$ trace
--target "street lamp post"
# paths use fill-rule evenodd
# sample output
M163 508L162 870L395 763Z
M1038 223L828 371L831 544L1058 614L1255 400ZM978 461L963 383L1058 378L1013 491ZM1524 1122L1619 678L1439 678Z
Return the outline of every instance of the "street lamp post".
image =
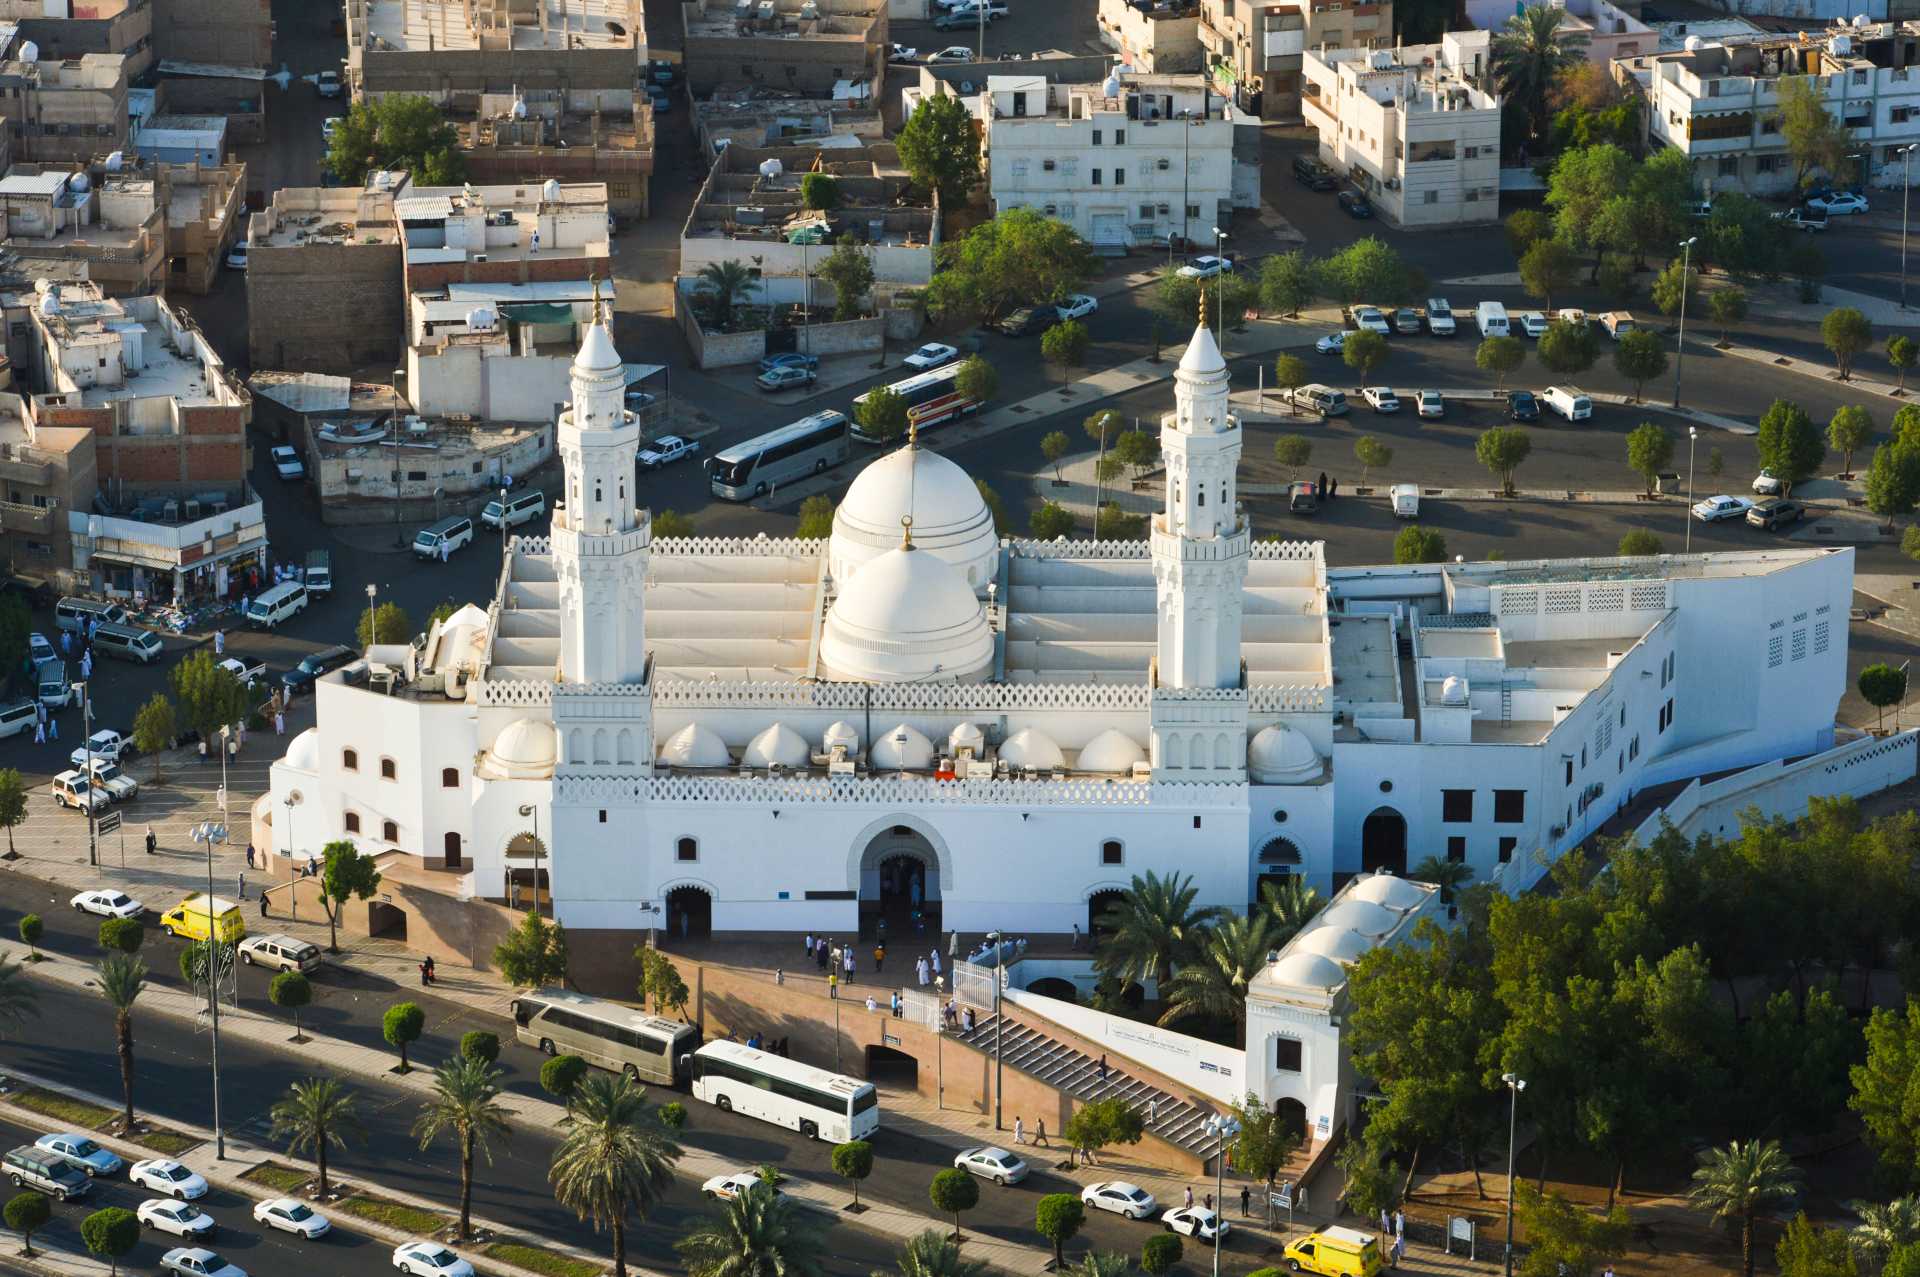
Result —
M75 685L80 690L83 715L83 747L85 751L86 814L87 818L90 866L98 866L95 808L95 797L99 789L93 766L93 759L89 681L83 681Z
M1224 277L1227 272L1223 248L1227 234L1217 226L1213 228L1216 239L1216 258L1220 259L1220 269L1217 277L1216 302L1219 313L1216 317L1216 345L1224 347Z
M1680 244L1683 249L1683 271L1681 285L1682 290L1680 299L1678 336L1676 346L1674 398L1672 406L1678 410L1681 405L1681 374L1684 358L1684 340L1687 294L1689 290L1690 260L1690 250L1697 242L1697 237L1692 237Z
M1501 1075L1510 1092L1510 1115L1506 1227L1504 1255L1504 1277L1512 1277L1513 1265L1513 1234L1515 1166L1515 1136L1517 1124L1517 1095L1526 1088L1527 1082L1511 1072Z
M1690 554L1691 532L1691 525L1694 520L1692 510L1694 491L1694 465L1698 433L1697 426L1688 426L1689 448L1689 462L1687 486L1687 509L1685 517L1685 551Z
M1901 251L1901 307L1903 311L1908 309L1907 278L1908 219L1910 196L1910 163L1912 154L1917 144L1910 144L1897 150L1903 161L1903 205Z
M201 822L192 829L191 837L204 842L206 849L207 885L205 908L208 921L207 968L211 1022L211 1071L213 1091L213 1126L216 1138L216 1158L221 1161L225 1158L224 1135L220 1112L218 983L219 949L214 903L214 881L213 850L216 842L225 842L227 831L223 823L209 820Z
M1005 955L1002 943L1002 933L996 931L986 935L986 940L995 947L996 965L991 969L994 987L993 1012L995 1019L994 1054L995 1075L994 1088L995 1130L1001 1129L1003 1084L1002 1065L1002 1036L1004 1021L1001 1015L1001 978L1004 971Z
M368 601L368 610L369 632L367 645L369 649L377 640L376 617L376 607L377 585L370 582L366 587L366 594Z
M1216 1114L1205 1122L1205 1129L1216 1137L1216 1182L1213 1249L1213 1277L1219 1277L1220 1267L1221 1222L1224 1214L1223 1180L1224 1154L1228 1141L1236 1137L1242 1127L1234 1117Z
M510 536L509 521L507 515L508 489L503 486L500 490L499 498L501 509L501 517L500 521L503 562L508 554Z

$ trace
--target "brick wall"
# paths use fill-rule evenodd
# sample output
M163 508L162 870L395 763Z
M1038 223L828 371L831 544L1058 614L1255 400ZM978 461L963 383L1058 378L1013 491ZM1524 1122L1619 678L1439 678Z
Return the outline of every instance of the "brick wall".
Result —
M159 59L207 63L226 66L274 67L271 38L272 21L269 0L153 0L153 45Z
M340 373L382 362L391 367L400 357L405 324L404 272L401 251L397 245L315 245L282 248L254 247L250 252L247 285L249 305L249 359L255 369Z

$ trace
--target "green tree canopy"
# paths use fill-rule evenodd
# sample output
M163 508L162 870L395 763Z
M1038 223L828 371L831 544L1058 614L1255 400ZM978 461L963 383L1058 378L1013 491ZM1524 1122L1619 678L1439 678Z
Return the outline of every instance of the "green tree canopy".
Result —
M810 210L832 210L840 205L840 192L838 179L826 172L806 172L801 179L800 193L803 206ZM850 237L841 242L850 242Z
M1615 344L1614 355L1615 370L1635 384L1635 400L1643 400L1645 382L1663 375L1669 362L1660 337L1645 328L1624 332Z
M1825 108L1825 85L1820 78L1794 75L1780 77L1776 83L1777 105L1772 116L1795 164L1795 186L1803 185L1812 170L1819 169L1838 180L1844 172L1853 143L1851 133Z
M1347 333L1342 352L1343 362L1365 383L1370 381L1373 373L1387 357L1389 350L1387 339L1376 332L1365 330L1355 330Z
M1529 1242L1529 1249L1519 1268L1522 1277L1595 1277L1603 1266L1622 1256L1631 1238L1631 1225L1626 1208L1616 1205L1604 1215L1597 1215L1555 1191L1542 1195L1532 1184L1519 1185L1514 1206L1517 1218Z
M1745 318L1748 312L1748 297L1745 291L1737 286L1730 284L1717 288L1709 293L1707 299L1708 312L1716 325L1720 328L1722 343L1727 342L1730 328Z
M681 1015L683 1021L690 996L690 990L670 957L660 950L644 945L635 950L635 957L640 961L642 972L638 991L643 1000L651 1000L656 1011Z
M5 1223L9 1228L22 1234L24 1256L31 1258L36 1255L32 1245L32 1234L47 1224L53 1215L48 1199L35 1190L28 1189L19 1192L7 1200L4 1209Z
M1857 689L1864 700L1882 713L1882 726L1884 709L1904 702L1908 681L1906 669L1876 662L1863 668L1857 678Z
M835 1173L848 1181L852 1185L854 1207L859 1205L858 1184L872 1173L874 1162L873 1148L869 1142L862 1140L853 1140L836 1145L832 1150L831 1161Z
M1322 259L1317 268L1323 294L1347 305L1369 303L1377 305L1396 305L1412 298L1415 276L1396 250L1377 237L1367 236Z
M1865 500L1868 509L1885 520L1885 526L1890 530L1899 516L1911 513L1920 497L1920 445L1896 442L1875 448L1865 479Z
M1263 310L1288 316L1295 316L1317 296L1319 284L1314 266L1302 251L1294 250L1267 257L1262 263L1259 281L1259 301Z
M1048 464L1054 468L1056 484L1064 483L1060 470L1060 463L1071 448L1070 438L1063 432L1056 430L1048 433L1040 440L1040 447L1044 458Z
M1524 208L1510 214L1503 223L1509 247L1516 260L1523 259L1535 243L1551 238L1553 231L1551 218L1540 209Z
M1681 310L1683 296L1690 306L1698 295L1699 273L1696 268L1685 267L1682 259L1676 259L1660 272L1652 286L1652 298L1657 308L1665 315L1675 315Z
M1851 473L1854 454L1870 442L1874 429L1873 417L1865 407L1858 405L1845 405L1835 411L1828 430L1828 444L1843 455L1843 472Z
M1539 362L1550 371L1561 376L1575 376L1591 368L1598 356L1598 344L1593 325L1578 324L1565 320L1554 320L1540 338L1535 352Z
M466 179L466 165L458 146L458 132L438 104L426 96L401 94L352 103L348 113L336 127L325 163L342 185L359 188L372 170L407 170L417 186L456 186Z
M1044 303L1069 294L1094 275L1098 265L1091 249L1068 224L1047 217L1037 209L1025 207L1006 211L974 227L958 240L941 246L940 269L924 293L929 311L949 321L994 320L1019 307ZM905 155L905 133L900 140Z
M999 385L998 372L991 362L977 354L972 354L962 361L955 377L955 388L962 394L981 403L986 403L996 396Z
M1800 1176L1778 1140L1737 1141L1700 1152L1689 1197L1694 1206L1716 1219L1732 1220L1740 1229L1745 1277L1752 1277L1754 1269L1754 1226L1760 1215L1796 1201Z
M978 1182L967 1172L953 1167L935 1173L929 1187L929 1198L934 1210L954 1217L954 1240L960 1240L960 1215L978 1204L980 1193Z
M579 1083L588 1073L590 1066L581 1056L567 1054L552 1056L543 1063L540 1072L541 1088L564 1103L570 1101Z
M850 235L843 235L828 258L815 268L815 272L835 289L835 321L845 321L857 318L863 313L876 280L871 254ZM823 174L807 174L808 179L827 176Z
M941 203L952 210L963 207L973 189L981 183L980 151L971 115L958 97L944 94L926 96L903 126L896 139L902 165L922 192L938 192Z
M1534 240L1519 259L1519 270L1522 284L1529 295L1540 298L1548 308L1552 308L1554 295L1563 292L1573 285L1577 276L1578 260L1567 244L1556 238L1544 237Z
M326 844L322 851L323 861L320 878L321 902L327 913L330 929L330 952L338 953L337 928L343 907L349 899L368 900L379 888L382 878L374 857L360 852L351 840L337 840Z
M1084 324L1077 320L1068 320L1054 325L1042 334L1041 349L1043 358L1061 368L1063 386L1069 369L1083 364L1091 337Z
M1476 366L1482 371L1495 374L1497 387L1504 388L1505 379L1523 364L1526 354L1526 346L1521 339L1510 336L1494 336L1483 339L1476 350L1475 357Z
M297 1043L303 1041L299 1031L298 1011L312 1002L312 985L307 976L299 971L283 971L275 975L269 986L269 999L274 1005L289 1010L293 1016L294 1036L292 1040Z
M1305 436L1289 434L1275 437L1274 452L1276 461L1287 468L1289 482L1293 481L1299 468L1309 463L1312 451L1312 442Z
M1528 4L1507 18L1501 30L1494 35L1491 48L1491 70L1503 93L1522 106L1529 121L1531 134L1537 141L1546 138L1550 117L1547 107L1548 92L1559 75L1584 59L1588 36L1583 32L1561 27L1567 16L1563 8L1540 4Z
M1665 552L1664 542L1658 535L1646 529L1632 529L1623 535L1619 543L1617 552L1622 557L1648 557L1660 555Z
M1872 327L1862 312L1854 307L1842 307L1831 311L1822 319L1821 330L1823 342L1834 356L1837 370L1841 380L1850 380L1854 359L1872 343Z
M91 1212L81 1220L81 1233L83 1241L92 1254L109 1259L111 1272L117 1275L119 1258L124 1257L140 1242L140 1221L133 1212L119 1207L106 1207Z
M669 508L652 512L650 526L653 537L657 540L693 537L696 533L696 529L691 517Z
M1307 384L1312 380L1312 373L1306 362L1298 356L1283 354L1276 358L1274 384L1277 389L1285 393L1294 391ZM1290 412L1293 411L1290 401Z
M1057 502L1047 501L1032 512L1029 518L1029 530L1035 540L1052 540L1073 534L1076 523L1074 516Z
M824 494L817 494L802 501L798 513L798 521L795 532L796 538L817 540L829 538L832 534L835 504L831 497Z
M1553 214L1556 237L1577 253L1591 254L1597 279L1600 253L1607 243L1604 237L1607 226L1603 213L1609 201L1630 190L1635 166L1630 154L1616 146L1606 144L1565 152L1556 160L1550 177L1546 204Z
M402 644L411 640L416 631L407 612L395 602L381 603L371 613L371 631L369 627L369 612L361 609L356 625L356 643L363 648L372 644ZM189 726L193 725L190 713L188 718Z
M1531 439L1525 430L1515 427L1495 427L1483 432L1477 439L1475 449L1476 457L1499 481L1503 494L1512 495L1514 491L1514 473L1531 452Z
M548 921L536 912L529 912L520 923L493 951L493 964L508 983L520 988L533 988L560 983L565 978L568 962L567 943L563 923Z
M1671 464L1675 447L1673 437L1665 427L1649 421L1640 423L1626 438L1627 459L1630 468L1643 478L1646 494L1650 496L1655 492L1658 476Z
M1383 469L1392 464L1393 450L1376 436L1364 435L1355 439L1353 447L1355 458L1363 467L1361 486L1366 486L1372 469Z
M206 739L214 738L222 726L237 724L245 720L252 708L252 695L232 672L219 666L210 648L201 648L182 659L170 672L169 681L175 698L188 725Z
M1053 1193L1041 1197L1036 1204L1036 1231L1053 1246L1055 1271L1063 1271L1065 1266L1063 1250L1064 1244L1079 1232L1085 1221L1085 1207L1079 1196L1073 1193Z
M1888 338L1886 348L1889 364L1898 374L1898 388L1904 391L1906 378L1920 356L1920 344L1904 334L1896 334Z
M8 841L7 860L16 859L18 855L13 842L13 829L26 821L28 814L28 802L26 786L21 773L16 768L0 768L0 826L5 828Z
M1827 445L1824 437L1800 405L1787 400L1775 400L1760 420L1756 442L1760 462L1791 491L1792 486L1813 476L1825 458Z
M1439 533L1416 524L1408 524L1399 531L1394 540L1394 560L1396 564L1418 564L1443 562L1448 558L1445 538Z
M424 1030L425 1020L424 1010L415 1002L401 1002L388 1008L383 1017L382 1026L384 1039L399 1050L401 1060L399 1071L405 1073L410 1067L407 1057L407 1049L410 1044L418 1040Z
M883 443L891 442L904 434L908 424L908 406L904 397L888 386L878 386L865 393L856 405L854 415L862 433Z

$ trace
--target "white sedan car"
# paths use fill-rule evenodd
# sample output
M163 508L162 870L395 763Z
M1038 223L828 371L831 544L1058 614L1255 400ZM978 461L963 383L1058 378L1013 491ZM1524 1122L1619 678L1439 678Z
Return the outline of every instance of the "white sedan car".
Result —
M1234 270L1232 259L1208 255L1194 258L1192 262L1178 269L1177 273L1180 277L1195 279L1209 278Z
M957 45L947 47L927 56L926 63L935 65L969 63L974 62L974 52L970 47Z
M1174 1207L1162 1214L1162 1221L1173 1232L1211 1242L1218 1235L1223 1237L1231 1233L1231 1226L1214 1212L1201 1207Z
M1692 517L1704 523L1743 518L1753 503L1749 498L1726 495L1716 495L1700 501L1691 508Z
M305 477L304 465L297 451L292 446L277 446L271 449L270 456L277 475L281 480L290 481L300 480Z
M1065 320L1082 318L1098 310L1098 302L1095 297L1085 294L1072 294L1056 305L1056 309L1060 319Z
M1003 1185L1020 1182L1028 1175L1029 1167L1021 1158L1004 1148L988 1146L965 1149L954 1158L954 1167Z
M1847 192L1815 197L1807 201L1807 207L1824 212L1829 216L1857 214L1866 214L1869 210L1868 202L1863 195Z
M1770 468L1762 468L1759 474L1752 483L1752 491L1759 495L1774 496L1783 495L1785 486L1779 478L1773 474Z
M162 1270L186 1277L247 1277L245 1271L216 1252L203 1248L195 1247L170 1249L160 1258L159 1265Z
M106 917L121 918L140 917L145 911L145 906L122 892L114 890L95 890L76 894L70 901L73 908L79 911Z
M450 1249L438 1243L415 1240L397 1247L393 1253L393 1267L409 1277L476 1277L473 1266Z
M1153 1196L1136 1185L1123 1181L1106 1181L1089 1185L1082 1191L1081 1198L1085 1205L1119 1214L1137 1220L1151 1218L1157 1205Z
M1361 392L1363 398L1376 412L1391 413L1399 411L1401 404L1393 390L1385 386L1364 387Z
M1445 413L1445 404L1443 394L1436 390L1421 390L1417 396L1417 412L1420 417L1442 418Z
M204 1242L213 1237L217 1229L216 1221L197 1207L189 1204L162 1199L148 1199L139 1206L136 1213L141 1224L156 1231Z
M270 1228L288 1232L309 1239L321 1237L330 1232L330 1221L305 1203L292 1198L283 1197L260 1202L252 1209L253 1220Z
M1525 337L1536 339L1543 335L1548 327L1548 322L1544 313L1535 311L1522 311L1513 316L1514 323Z
M129 1177L132 1182L181 1200L194 1200L206 1195L208 1188L207 1180L172 1159L159 1158L136 1162L130 1170Z
M1315 342L1315 347L1318 353L1325 354L1338 354L1343 351L1346 337L1346 333L1342 331L1329 334Z
M1362 306L1354 309L1353 317L1356 328L1384 335L1391 335L1391 324L1385 315L1377 308L1370 306Z
M926 343L905 358L904 362L906 366L920 370L935 369L953 361L959 353L956 347L941 343Z

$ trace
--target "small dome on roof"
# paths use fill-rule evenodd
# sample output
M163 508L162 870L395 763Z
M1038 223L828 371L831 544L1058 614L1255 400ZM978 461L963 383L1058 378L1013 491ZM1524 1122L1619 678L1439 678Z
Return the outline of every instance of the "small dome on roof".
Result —
M559 735L549 721L522 717L510 723L498 733L486 756L489 771L508 779L537 779L551 776L559 755Z
M690 723L667 739L660 752L660 762L671 766L686 768L716 768L730 766L731 756L723 740L714 731L697 723Z
M985 751L985 736L979 725L969 722L963 722L955 727L948 737L948 747L956 756L963 749L970 750L975 758L983 758Z
M1340 965L1328 957L1315 953L1293 952L1283 958L1271 968L1272 978L1278 984L1324 991L1332 989L1345 981L1346 973Z
M858 729L844 721L836 721L824 731L822 741L822 752L830 754L836 746L844 746L849 754L857 753L860 739Z
M1107 729L1097 735L1082 748L1076 760L1076 770L1086 772L1126 774L1130 772L1136 763L1148 761L1146 752L1135 740L1116 729Z
M912 726L903 722L888 731L876 734L869 751L869 762L872 767L879 770L927 770L933 765L934 747L929 738Z
M776 722L754 737L745 748L741 761L746 766L761 768L777 765L790 768L806 767L811 760L811 752L807 742L800 734L783 723Z
M826 617L820 644L821 663L840 679L886 683L977 678L991 666L994 650L993 633L983 608L961 572L932 552L904 544L867 564L842 590Z
M1406 910L1419 906L1427 897L1429 893L1416 884L1388 873L1382 872L1363 877L1349 891L1349 899L1363 901L1397 910Z
M1323 773L1323 761L1305 734L1285 724L1273 724L1256 733L1248 746L1248 769L1253 782L1261 784L1294 784L1318 780Z
M1369 901L1350 897L1327 908L1321 915L1321 925L1351 929L1366 937L1376 938L1386 935L1400 921L1400 915L1390 909Z
M1345 964L1355 962L1374 946L1370 940L1348 929L1330 926L1319 926L1311 929L1293 943L1292 952L1317 954Z
M1016 732L1004 741L999 750L999 758L1015 769L1050 770L1064 765L1064 757L1058 744L1048 734L1029 726Z
M320 747L319 732L317 728L309 728L299 733L290 744L282 760L285 765L306 772L317 772L320 758Z

